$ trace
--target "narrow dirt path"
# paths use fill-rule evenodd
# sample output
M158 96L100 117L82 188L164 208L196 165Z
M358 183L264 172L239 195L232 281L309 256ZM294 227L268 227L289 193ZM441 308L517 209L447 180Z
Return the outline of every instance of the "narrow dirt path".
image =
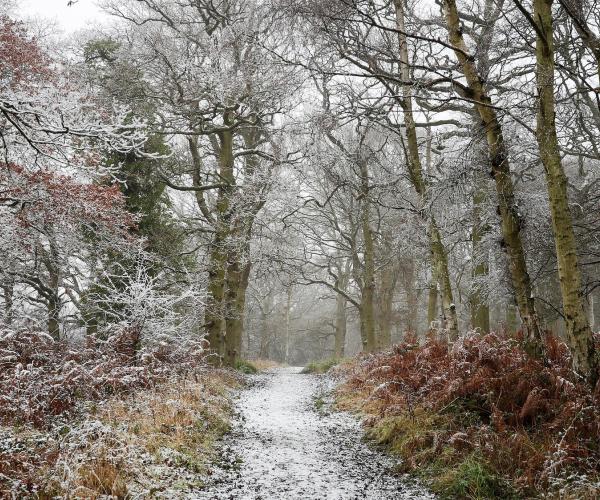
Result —
M269 374L256 375L257 385L243 393L238 404L240 417L232 433L223 446L223 462L213 473L211 481L203 491L195 493L194 498L287 500L302 499L427 499L434 498L405 477L393 475L394 461L371 449L361 440L362 431L356 419L347 414L319 412L314 402L328 392L330 383L326 377L299 374L300 368L281 368Z

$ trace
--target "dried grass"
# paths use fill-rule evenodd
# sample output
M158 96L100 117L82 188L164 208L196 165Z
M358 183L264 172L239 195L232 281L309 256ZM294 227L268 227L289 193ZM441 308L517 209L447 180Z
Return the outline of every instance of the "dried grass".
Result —
M145 497L156 491L170 492L176 496L182 491L200 487L199 478L213 459L215 442L228 430L231 413L230 391L241 383L240 377L231 371L206 369L189 378L173 378L154 387L112 397L89 408L90 413L84 419L45 430L6 428L6 435L11 437L12 446L6 446L5 455L1 454L0 477L0 497L13 495L19 498L104 498L108 495L116 498Z

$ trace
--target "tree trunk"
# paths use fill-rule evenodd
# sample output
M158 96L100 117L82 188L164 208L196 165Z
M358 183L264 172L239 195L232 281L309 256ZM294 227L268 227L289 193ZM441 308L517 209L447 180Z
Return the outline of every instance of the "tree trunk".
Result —
M8 326L12 325L13 317L13 306L14 284L11 282L2 285L3 290L4 294L4 324Z
M378 333L377 337L379 349L385 348L391 345L391 318L392 314L394 293L396 286L396 273L394 269L390 269L391 266L387 266L382 269L380 280L380 284L378 294L377 303Z
M472 259L476 262L473 268L473 278L476 279L489 276L489 269L487 256L482 257L480 248L482 239L486 231L481 220L481 206L485 198L484 193L479 189L477 179L476 181L476 191L473 201L473 208L474 220L472 232ZM489 306L482 295L479 284L475 283L472 288L470 300L471 304L471 317L472 327L483 333L488 333L490 330L490 315Z
M589 296L589 303L588 310L590 327L592 331L594 331L596 326L595 323L595 302L594 293L592 292Z
M361 226L364 248L364 260L363 275L362 279L363 285L361 296L361 306L360 310L361 318L361 327L364 333L363 340L363 349L367 352L372 352L376 350L377 346L376 338L374 302L375 298L375 280L374 243L372 231L370 224L369 173L366 161L360 161L362 195L361 212Z
M292 290L292 286L288 284L286 292L286 298L285 321L285 356L284 360L287 365L289 363L290 345L290 318L291 308Z
M240 257L236 254L231 262L230 261L227 268L226 279L227 287L225 299L226 306L225 323L225 332L224 363L228 366L233 366L236 360L240 358L241 354L243 333L244 329L244 314L245 310L246 294L251 266L250 262L242 263Z
M219 133L219 147L218 152L219 174L221 180L225 185L219 189L216 203L215 224L215 233L211 248L208 276L209 280L208 286L209 298L207 306L205 321L207 326L209 346L212 353L216 355L219 363L223 361L229 363L231 359L223 360L226 353L226 332L225 323L227 306L226 299L226 276L228 261L228 239L230 235L231 211L230 205L235 187L233 145L233 135L231 131L227 130ZM223 119L227 125L230 119L226 113Z
M506 327L509 334L513 334L516 332L517 326L516 307L512 304L507 304L506 309Z
M448 340L452 342L458 339L458 323L451 285L450 277L448 269L447 255L435 219L432 216L429 229L431 246L432 260L435 270L435 274L439 282L442 302L443 318L443 327L448 333Z
M335 358L340 359L344 357L345 353L345 345L347 329L346 304L346 299L340 294L336 294L336 312L335 335Z
M507 151L498 117L479 74L473 57L468 54L468 49L462 35L462 29L455 0L444 0L443 5L449 39L467 82L468 88L458 87L459 91L474 102L486 134L492 171L498 196L503 242L508 254L512 282L520 314L524 327L524 347L532 356L541 356L543 352L543 342L534 303L530 278L527 268L521 236L521 225L515 205L514 191Z
M58 272L51 272L49 286L50 289L47 301L47 307L48 315L47 326L49 335L53 337L56 341L60 340L60 315L61 303L59 295L58 284L59 283Z
M428 298L428 317L427 315L428 322L428 329L432 329L432 323L436 321L437 317L437 307L438 294L437 281L432 276L432 280L429 287Z
M403 262L402 269L402 282L404 290L406 294L407 312L405 316L406 321L405 331L414 334L418 334L418 297L415 285L415 264L414 259L408 258Z
M584 302L581 292L581 281L575 237L568 200L566 176L561 161L555 122L554 73L554 55L552 7L553 0L533 0L533 20L536 24L536 76L539 99L536 134L541 159L545 169L558 265L558 270L567 334L567 338L573 359L574 368L594 384L598 379L600 362L599 355L595 349L593 337L585 311Z
M432 266L435 270L435 275L440 285L445 319L445 326L448 330L449 339L453 342L458 336L458 322L454 302L447 262L447 254L435 218L431 214L429 225L430 248L432 257ZM409 85L403 85L403 113L408 149L408 158L409 176L416 191L422 199L423 206L427 205L426 185L422 173L422 165L419 151L413 111L412 91ZM399 41L400 63L400 73L402 81L410 82L410 71L407 40L404 23L404 0L394 0Z
M269 339L268 322L268 316L267 311L261 310L261 328L259 350L259 359L270 359L269 347L270 337Z
M209 258L208 283L207 287L208 297L205 313L205 323L207 330L207 338L212 356L210 358L212 363L217 365L221 363L221 358L224 354L224 320L226 261L226 256L224 252L223 245L224 244L222 234L216 233L211 246L212 247Z

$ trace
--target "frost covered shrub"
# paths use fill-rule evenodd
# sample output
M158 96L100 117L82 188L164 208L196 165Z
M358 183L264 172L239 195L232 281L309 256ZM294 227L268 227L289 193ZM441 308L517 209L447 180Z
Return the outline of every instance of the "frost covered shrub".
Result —
M125 327L117 331L106 340L89 337L84 345L77 345L64 341L56 341L45 333L28 331L0 333L0 424L30 423L38 427L48 426L59 416L67 416L76 411L78 403L103 399L112 394L150 386L173 375L191 371L203 364L203 346L201 337L197 340L190 338L155 340L151 343L143 343L136 328Z
M600 476L600 398L598 386L593 390L572 371L569 352L565 344L549 334L546 341L547 362L532 359L525 353L516 339L496 334L480 335L471 332L452 345L430 337L422 346L410 339L384 352L364 357L350 370L348 382L341 397L358 398L372 416L366 422L374 428L373 435L394 448L405 451L408 467L451 467L475 455L485 462L485 466L502 477L508 478L520 489L546 489L550 487Z

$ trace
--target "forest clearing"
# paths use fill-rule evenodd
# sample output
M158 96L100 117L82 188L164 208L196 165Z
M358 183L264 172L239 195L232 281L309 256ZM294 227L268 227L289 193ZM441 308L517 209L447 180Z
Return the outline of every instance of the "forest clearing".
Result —
M0 498L15 499L434 499L597 499L600 494L600 4L595 0L0 0Z

